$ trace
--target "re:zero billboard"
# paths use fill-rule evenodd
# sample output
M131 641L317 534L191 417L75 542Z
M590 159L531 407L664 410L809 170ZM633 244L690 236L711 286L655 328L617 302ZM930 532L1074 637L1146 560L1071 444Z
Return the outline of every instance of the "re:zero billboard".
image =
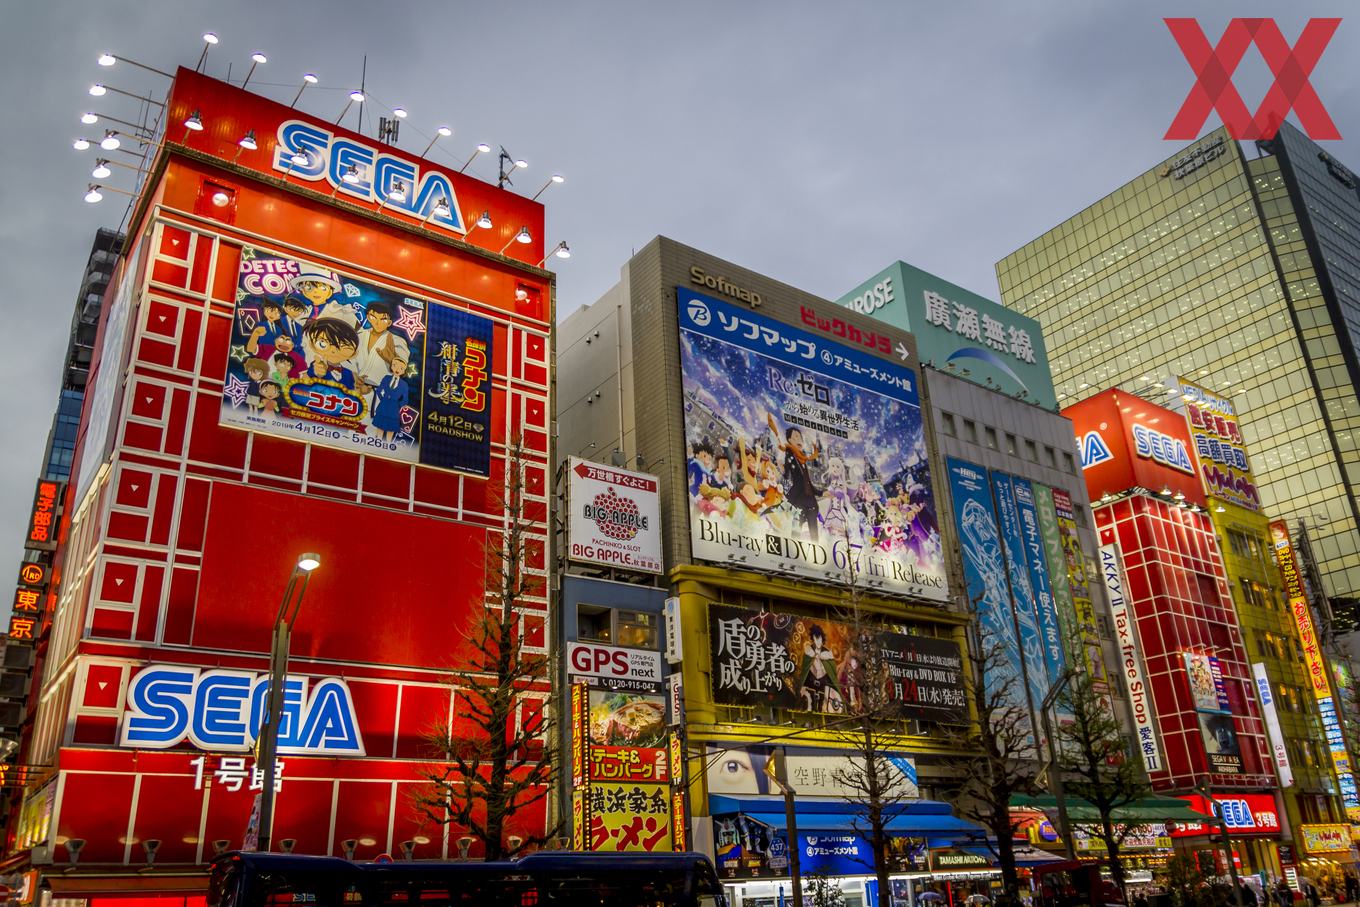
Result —
M915 374L910 368L684 288L677 289L691 538L695 558L722 563L736 560L750 568L836 581L853 578L864 587L940 601L948 595Z
M242 253L220 420L222 424L411 463L484 475L489 471L492 325L488 319L429 301L417 299L292 258L245 246Z

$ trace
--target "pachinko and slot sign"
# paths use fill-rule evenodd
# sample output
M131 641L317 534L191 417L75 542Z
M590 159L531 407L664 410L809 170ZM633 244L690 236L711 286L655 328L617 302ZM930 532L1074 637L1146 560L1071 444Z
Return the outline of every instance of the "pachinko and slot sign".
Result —
M631 571L662 573L661 535L658 485L656 477L572 457L567 462L567 496L570 519L568 527L568 551L570 560Z
M832 714L843 713L862 693L867 663L880 665L888 687L886 695L901 717L955 724L967 721L960 647L950 640L875 629L856 634L852 624L710 603L709 614L712 661L712 689L714 701L720 704L769 707Z
M1290 611L1294 618L1303 652L1309 683L1317 703L1341 796L1351 822L1360 822L1360 800L1345 743L1345 738L1332 695L1325 661L1312 619L1311 610L1290 538L1287 523L1273 520L1270 524L1272 545L1285 587Z
M694 558L720 563L740 561L746 569L790 574L825 582L855 582L867 590L944 601L948 592L915 371L906 364L814 333L683 288L677 289L691 541ZM818 317L807 309L803 323L817 328Z
M414 298L315 265L248 246L243 248L220 418L221 424L370 455L484 476L489 472L491 432L492 321L450 306Z

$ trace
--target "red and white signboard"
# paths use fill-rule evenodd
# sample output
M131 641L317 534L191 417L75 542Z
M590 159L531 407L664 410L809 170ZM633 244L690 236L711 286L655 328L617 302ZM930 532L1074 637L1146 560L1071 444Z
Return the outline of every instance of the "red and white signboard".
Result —
M1227 825L1232 835L1278 835L1282 831L1279 810L1274 795L1259 793L1225 793L1213 794L1222 811ZM1192 809L1207 814L1203 823L1177 823L1170 836L1179 838L1218 833L1213 807L1206 798L1198 794L1179 797L1189 804Z
M569 554L571 560L639 572L662 573L662 562L658 486L656 477L570 457L568 464Z
M568 647L568 671L575 678L595 678L610 682L604 685L616 688L651 688L661 683L661 655L658 651L617 647L589 642L569 642Z

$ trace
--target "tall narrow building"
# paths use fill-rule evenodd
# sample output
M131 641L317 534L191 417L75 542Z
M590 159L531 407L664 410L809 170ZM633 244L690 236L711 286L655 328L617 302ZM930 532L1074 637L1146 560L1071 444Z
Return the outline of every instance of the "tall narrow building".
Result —
M1360 594L1360 454L1360 356L1360 186L1354 173L1287 123L1275 139L1247 148L1232 140L1224 129L1214 131L999 261L997 271L1003 302L1043 324L1059 405L1066 407L1105 387L1122 386L1163 403L1174 393L1170 377L1187 376L1233 396L1243 411L1241 430L1252 451L1263 511L1287 519L1335 608L1351 610Z

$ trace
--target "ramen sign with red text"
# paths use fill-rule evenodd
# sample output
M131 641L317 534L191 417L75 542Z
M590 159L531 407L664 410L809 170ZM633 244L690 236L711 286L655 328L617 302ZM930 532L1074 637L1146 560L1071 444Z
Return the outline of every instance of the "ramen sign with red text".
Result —
M569 520L569 558L574 561L604 566L632 572L662 573L662 561L658 486L657 477L570 457L567 469Z

